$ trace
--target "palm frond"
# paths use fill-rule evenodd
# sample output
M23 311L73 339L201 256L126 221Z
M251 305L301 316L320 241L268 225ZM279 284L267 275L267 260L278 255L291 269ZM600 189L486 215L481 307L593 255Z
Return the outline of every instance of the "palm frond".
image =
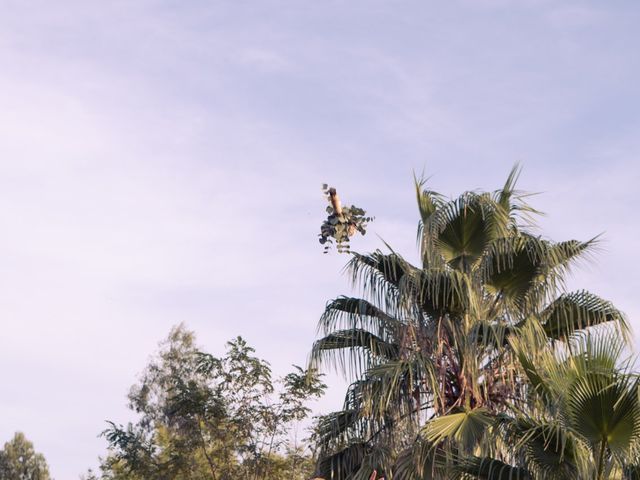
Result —
M373 303L384 310L390 315L396 317L401 316L401 310L398 301L398 288L404 276L415 269L399 255L395 253L385 254L378 250L366 255L354 253L352 258L345 269L350 272L353 284L361 288L365 297L370 298Z
M389 338L395 336L399 325L401 321L390 315L370 302L360 298L341 296L331 301L327 304L318 324L318 331L328 334L337 329L364 329L372 332L383 338Z
M634 443L640 440L640 406L638 400L637 381L631 382L622 377L597 373L592 374L578 378L569 389L568 402L572 422L576 431L594 445L599 445L604 442L614 455L624 458L628 456L632 449Z
M432 269L417 271L407 278L401 292L403 300L410 302L416 301L421 309L433 318L437 318L447 314L459 314L467 309L470 305L468 277L461 272L449 269Z
M415 351L410 357L394 361L389 361L372 367L366 372L367 384L366 396L367 404L364 408L369 414L383 416L392 408L398 413L410 415L420 411L427 399L437 397L438 392L433 390L438 381L432 360Z
M482 352L484 348L490 347L496 350L498 350L508 346L508 340L510 336L517 334L518 330L518 326L505 323L492 322L482 320L475 322L469 333L470 343L478 348L478 353Z
M494 238L494 232L490 227L492 223L492 217L495 213L495 207L490 195L467 192L461 196L442 205L434 215L433 219L430 223L431 234L434 239L433 243L437 252L449 266L463 272L469 272L482 256L485 248Z
M506 307L512 307L517 312L525 312L529 304L536 299L527 302L528 297L532 296L541 280L544 280L542 268L546 251L548 247L546 242L536 237L524 235L514 237L507 237L494 241L486 250L480 270L485 287L489 293L498 296Z
M416 195L421 222L422 226L428 224L432 215L439 209L443 202L442 195L436 192L424 188L428 180L425 178L419 178L414 175L414 183Z
M414 181L418 206L420 215L420 220L418 224L417 239L420 247L420 251L423 262L423 268L426 268L428 264L441 266L443 262L441 258L434 257L430 254L433 250L433 239L431 221L434 213L441 207L444 202L442 195L438 193L424 188L427 180L423 178L419 179L414 175Z
M442 457L442 453L430 443L418 436L413 442L402 450L397 457L393 470L393 480L432 480L446 476L446 470L439 466L446 463Z
M396 344L387 342L382 338L366 330L357 328L353 329L336 331L314 342L310 356L309 367L317 369L322 363L331 362L342 371L356 375L361 374L372 366L383 361L393 361L397 359L399 354L399 349Z
M359 469L353 476L353 480L370 480L372 477L372 473L376 473L374 478L379 479L387 478L386 471L391 471L393 463L393 458L392 449L387 446L379 444L369 448L367 455L365 456Z
M515 187L521 173L522 169L520 165L516 163L509 174L503 188L494 193L494 198L501 211L504 224L508 228L518 229L536 227L535 217L543 214L529 205L524 199L534 194L517 191Z
M322 457L317 464L315 475L318 477L335 480L350 480L353 476L361 467L363 460L370 451L368 445L362 442L355 442L329 455Z
M513 417L502 415L499 421L499 429L512 450L519 453L514 458L520 457L520 463L526 464L529 471L549 480L571 480L580 477L578 465L576 464L577 452L581 446L578 440L565 427L561 420L556 418L551 421L533 416L517 416Z
M459 461L454 467L457 472L466 475L461 478L472 478L480 480L531 480L532 477L526 469L508 464L495 458L485 457L468 457Z
M358 409L346 409L323 415L318 418L314 433L314 439L317 446L324 450L330 449L334 445L344 445L349 443L356 439L361 439L366 438L369 434L368 427L362 421L361 413Z
M563 287L564 276L568 267L593 247L594 240L583 242L573 241L554 243L532 235L520 234L521 235L502 238L495 241L488 247L484 255L482 265L480 269L484 284L488 292L501 298L504 306L525 315L537 309L553 295L559 288Z
M487 430L494 422L494 418L486 408L477 408L459 412L446 414L435 418L426 423L421 432L425 439L432 444L438 444L446 440L453 440L466 451L470 451L481 439L485 434Z
M549 338L566 340L578 330L610 322L617 322L622 332L628 334L629 328L624 314L614 307L612 303L586 291L580 291L562 295L541 312L540 317L545 331Z

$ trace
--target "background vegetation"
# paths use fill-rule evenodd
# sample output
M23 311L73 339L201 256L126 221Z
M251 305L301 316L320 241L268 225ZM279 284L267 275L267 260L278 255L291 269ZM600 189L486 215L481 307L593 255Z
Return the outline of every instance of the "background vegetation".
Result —
M109 447L98 472L88 471L85 480L238 479L307 479L314 477L337 480L526 479L640 479L640 380L628 355L629 331L625 317L612 303L586 290L566 291L565 280L573 264L590 256L598 239L553 242L537 233L535 221L538 212L526 202L527 195L516 190L517 167L498 191L469 191L452 200L426 188L422 180L415 183L419 214L418 239L421 263L413 266L389 246L366 255L339 248L352 256L347 266L360 297L341 296L329 302L320 320L321 337L313 345L307 369L297 367L283 378L275 379L267 362L255 356L254 350L240 337L228 342L225 356L215 357L198 349L194 334L181 325L173 329L128 395L129 406L138 419L124 426L110 421L103 434ZM50 479L44 459L20 432L0 451L0 479ZM310 437L298 429L311 413L308 402L324 394L320 368L334 368L351 380L342 409L316 419ZM321 244L332 238L339 244L349 242L348 222L332 189L328 220L322 225ZM369 222L365 210L357 209L357 217Z

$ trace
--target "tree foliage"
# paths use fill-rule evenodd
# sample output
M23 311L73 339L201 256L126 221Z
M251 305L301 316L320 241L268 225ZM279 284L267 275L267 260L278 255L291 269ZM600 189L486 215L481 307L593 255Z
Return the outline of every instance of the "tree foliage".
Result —
M33 444L27 439L23 433L17 431L12 440L5 443L3 448L0 452L0 480L49 480L50 476L47 464L43 455L35 452Z
M228 342L225 356L217 357L197 350L193 333L180 326L173 329L157 355L149 364L143 374L140 383L132 388L129 396L130 408L139 415L139 421L123 426L112 423L104 433L110 445L110 452L102 465L102 478L135 480L192 479L230 480L239 478L254 479L274 478L303 479L311 467L309 453L300 442L290 436L290 432L296 423L306 418L310 412L306 402L321 395L325 388L319 376L296 367L293 372L278 380L273 379L269 364L254 355L254 350L240 337Z

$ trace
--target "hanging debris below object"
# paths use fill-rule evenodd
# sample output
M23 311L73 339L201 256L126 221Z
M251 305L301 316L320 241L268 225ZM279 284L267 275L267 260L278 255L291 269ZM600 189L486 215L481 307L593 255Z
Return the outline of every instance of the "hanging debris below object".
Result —
M375 218L366 216L366 211L353 205L349 207L342 207L340 199L335 188L330 188L327 184L323 184L322 189L326 196L330 204L326 209L328 215L322 224L319 239L320 244L324 245L324 253L328 252L332 243L336 242L336 248L339 253L350 253L350 238L358 232L365 236L367 224Z

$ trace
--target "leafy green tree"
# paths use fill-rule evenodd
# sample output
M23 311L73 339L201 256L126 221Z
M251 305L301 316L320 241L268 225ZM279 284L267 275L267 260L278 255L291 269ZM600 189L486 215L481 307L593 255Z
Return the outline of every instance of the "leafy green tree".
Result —
M27 439L23 433L17 432L11 441L5 443L4 447L0 452L0 480L49 480L50 476L47 464L43 455L35 452L33 444Z
M251 479L276 478L303 479L309 468L309 462L289 436L290 427L310 414L307 401L322 394L325 387L317 375L298 368L280 380L274 380L269 364L253 355L254 350L240 337L228 343L226 355L220 358L198 351L193 334L180 326L173 329L157 356L148 365L139 384L132 388L129 398L131 408L140 415L139 421L125 427L112 424L105 434L112 450L102 465L103 478L153 479L204 479L223 480L241 478Z
M354 254L348 266L355 284L363 289L363 298L341 297L329 302L319 324L324 336L312 346L311 368L330 363L352 379L342 410L321 418L315 436L320 454L317 475L334 479L368 479L375 469L379 475L402 479L445 478L459 459L474 453L497 417L520 405L530 389L511 344L531 325L538 325L549 343L566 344L578 331L613 324L623 336L628 329L623 315L606 300L585 291L565 292L564 279L571 266L590 252L597 240L553 242L535 234L535 216L538 212L526 203L526 194L515 190L518 168L513 169L502 189L492 192L467 192L452 200L424 188L424 182L415 180L420 219L418 232L421 266L414 266L389 247L389 253Z

